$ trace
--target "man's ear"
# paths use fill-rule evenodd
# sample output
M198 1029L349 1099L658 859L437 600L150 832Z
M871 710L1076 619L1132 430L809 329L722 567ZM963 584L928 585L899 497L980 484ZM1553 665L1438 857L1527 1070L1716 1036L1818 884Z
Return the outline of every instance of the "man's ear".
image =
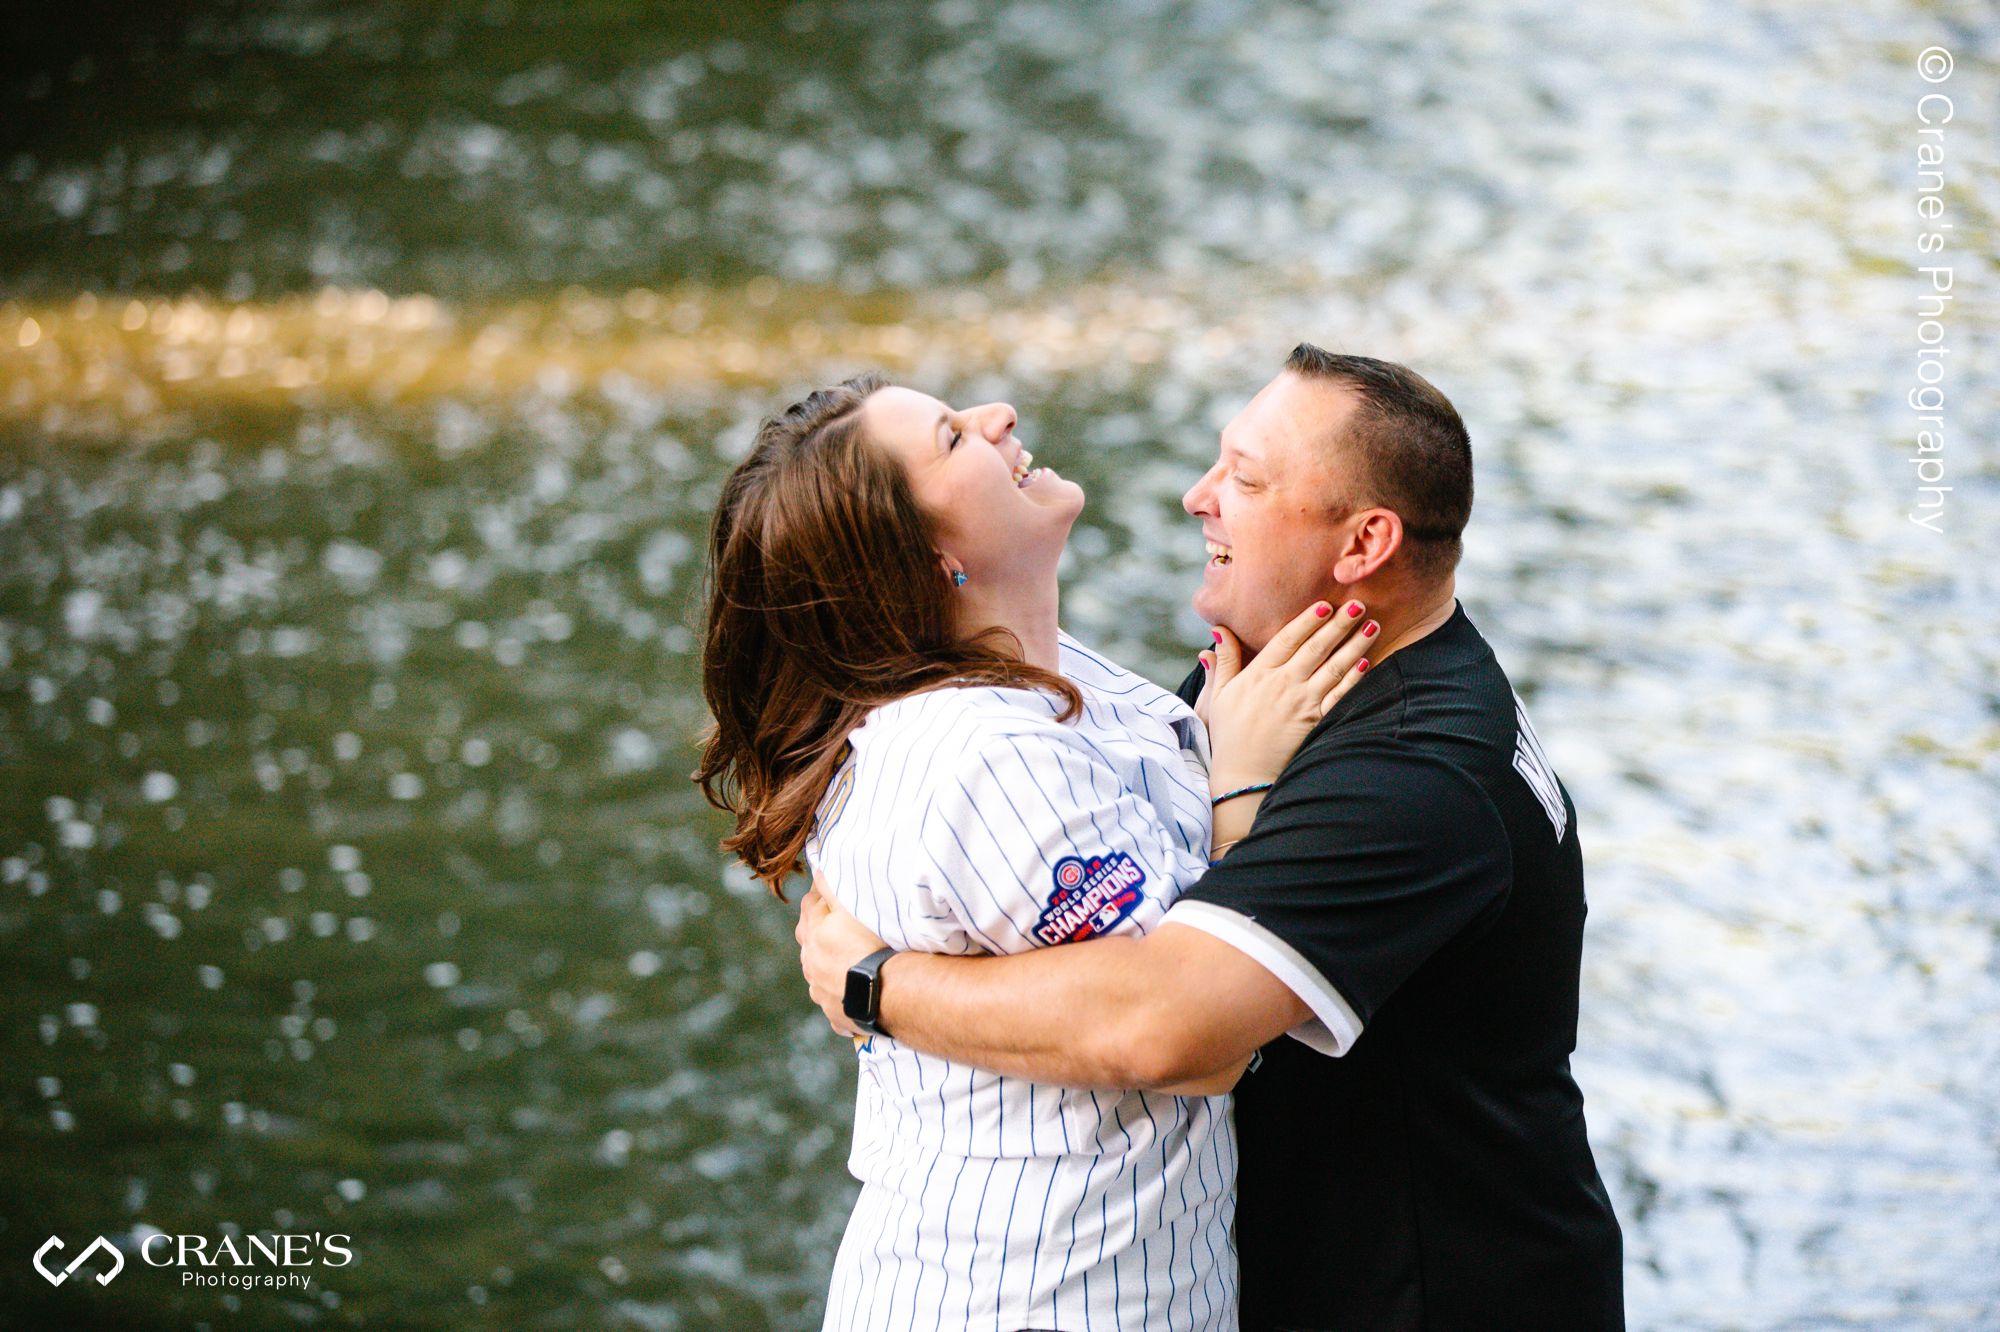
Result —
M1377 573L1403 545L1404 531L1401 517L1391 510L1377 507L1361 511L1349 517L1350 533L1340 549L1334 568L1334 576L1342 584L1353 585Z

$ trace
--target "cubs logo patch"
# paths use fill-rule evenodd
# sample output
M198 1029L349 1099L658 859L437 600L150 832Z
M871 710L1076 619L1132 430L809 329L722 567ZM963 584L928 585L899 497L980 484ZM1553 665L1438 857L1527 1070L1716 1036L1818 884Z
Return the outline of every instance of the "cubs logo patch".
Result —
M1066 857L1055 865L1053 874L1055 887L1035 926L1034 937L1045 946L1081 941L1107 933L1128 917L1143 899L1144 873L1138 863L1127 853L1115 852L1104 856Z

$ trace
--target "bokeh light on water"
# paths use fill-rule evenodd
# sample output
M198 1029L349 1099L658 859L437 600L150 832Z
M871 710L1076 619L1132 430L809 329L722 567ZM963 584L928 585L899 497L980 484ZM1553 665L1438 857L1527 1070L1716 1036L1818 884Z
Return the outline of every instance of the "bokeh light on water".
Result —
M1909 527L1911 57L1934 39L1954 45L1957 88L1993 88L2000 28L1979 5L1559 7L1522 1L1314 12L1262 3L696 9L321 2L150 10L113 34L37 30L0 123L0 1023L5 1080L0 1305L24 1325L808 1328L848 1203L849 1063L799 995L784 910L714 854L720 826L684 781L697 728L692 596L707 511L757 417L806 385L873 363L954 398L1015 401L1031 444L1092 492L1067 574L1069 626L1168 681L1201 635L1183 604L1202 554L1176 499L1213 451L1215 431L1299 337L1414 362L1448 389L1473 423L1482 488L1461 590L1527 696L1582 814L1593 906L1579 1075L1627 1239L1635 1327L1984 1327L2000 1317L2000 706L1995 469L1992 107L1955 141L1949 198L1960 239L1949 535ZM126 1237L139 1229L348 1231L357 1259L299 1294L186 1292L141 1269L104 1288L50 1290L25 1264L44 1235Z

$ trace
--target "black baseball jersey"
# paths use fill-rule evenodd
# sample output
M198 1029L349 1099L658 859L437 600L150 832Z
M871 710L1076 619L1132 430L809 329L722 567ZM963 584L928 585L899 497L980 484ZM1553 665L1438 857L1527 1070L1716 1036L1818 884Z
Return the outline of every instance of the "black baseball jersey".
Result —
M1492 651L1460 606L1447 623L1373 669L1312 733L1266 798L1250 834L1176 903L1166 920L1203 929L1258 959L1312 1007L1314 1019L1269 1046L1236 1091L1241 1165L1237 1219L1245 1332L1303 1329L1594 1332L1622 1327L1621 1236L1586 1139L1581 1093L1571 1075L1586 898L1574 809ZM1181 688L1191 701L1202 683L1197 670Z

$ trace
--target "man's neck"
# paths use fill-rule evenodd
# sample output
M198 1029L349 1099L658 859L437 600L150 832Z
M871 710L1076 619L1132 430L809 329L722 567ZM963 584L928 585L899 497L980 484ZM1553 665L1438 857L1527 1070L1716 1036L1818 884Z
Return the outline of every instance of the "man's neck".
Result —
M1367 655L1371 666L1378 666L1396 652L1422 639L1448 622L1456 609L1455 578L1446 578L1440 586L1426 589L1406 606L1395 607L1385 613L1368 604L1369 613L1382 625L1382 646L1376 651ZM1351 595L1368 605L1366 592L1350 590Z

